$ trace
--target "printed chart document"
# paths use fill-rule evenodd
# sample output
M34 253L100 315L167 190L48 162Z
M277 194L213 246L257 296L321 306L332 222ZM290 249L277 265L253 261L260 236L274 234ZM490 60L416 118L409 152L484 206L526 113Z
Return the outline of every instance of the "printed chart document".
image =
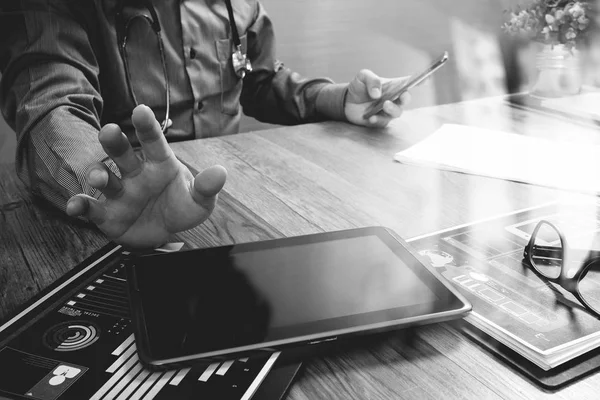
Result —
M586 310L572 294L540 277L523 261L523 251L537 223L542 219L552 222L562 230L570 243L580 243L581 248L595 248L590 246L600 231L600 216L598 206L593 200L588 203L575 203L559 202L496 217L488 220L453 228L408 240L413 247L440 273L457 287L473 305L473 311L466 317L466 321L543 369L547 371L600 346L600 320ZM597 280L595 293L600 297L600 280Z
M585 193L600 193L600 146L541 138L463 125L444 124L436 132L409 148L396 154L394 159L399 162L433 167L440 169L490 177Z

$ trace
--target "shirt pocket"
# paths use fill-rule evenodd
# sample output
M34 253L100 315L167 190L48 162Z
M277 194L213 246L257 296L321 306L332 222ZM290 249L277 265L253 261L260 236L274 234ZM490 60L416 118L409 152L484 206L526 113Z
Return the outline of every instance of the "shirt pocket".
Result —
M230 115L238 115L240 107L239 100L242 89L243 83L242 79L236 74L233 66L231 57L234 50L233 40L229 39L221 39L216 41L217 59L218 57L220 68L221 106L221 112ZM243 34L240 38L242 46L242 53L246 55L247 49L247 36Z

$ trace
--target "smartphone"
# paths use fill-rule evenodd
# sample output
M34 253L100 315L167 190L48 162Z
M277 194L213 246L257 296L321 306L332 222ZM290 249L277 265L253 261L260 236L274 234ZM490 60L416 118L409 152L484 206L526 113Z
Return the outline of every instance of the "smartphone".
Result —
M367 119L383 110L383 103L387 100L396 101L403 93L417 86L431 75L442 66L445 64L448 59L448 52L446 51L438 58L426 69L419 74L411 76L408 81L398 83L393 81L386 82L382 88L382 97L368 107L363 116L364 119Z

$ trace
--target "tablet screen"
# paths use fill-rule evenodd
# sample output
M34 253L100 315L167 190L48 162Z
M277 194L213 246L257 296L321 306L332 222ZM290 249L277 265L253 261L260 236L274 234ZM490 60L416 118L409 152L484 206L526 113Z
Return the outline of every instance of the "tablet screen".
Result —
M339 332L436 312L450 306L448 299L449 292L402 246L385 230L358 233L350 231L309 236L143 257L136 261L135 278L144 318L151 358L163 359L210 352L231 348Z
M354 315L423 303L430 303L436 298L434 293L418 279L417 275L376 236L370 236L341 239L309 244L239 253L233 254L233 262L240 270L245 272L250 283L266 300L271 306L270 327L291 326L315 321ZM252 273L259 269L261 273Z

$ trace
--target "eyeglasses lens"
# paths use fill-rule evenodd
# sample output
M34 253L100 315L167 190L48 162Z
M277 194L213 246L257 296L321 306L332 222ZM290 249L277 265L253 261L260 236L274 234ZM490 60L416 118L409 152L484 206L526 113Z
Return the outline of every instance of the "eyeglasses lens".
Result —
M530 261L533 267L541 274L549 278L558 278L561 272L563 261L563 245L558 231L552 226L546 223L542 222L534 238L533 245L531 249Z
M590 266L584 276L580 279L578 287L581 296L588 306L593 309L596 313L600 314L600 260L595 260Z

